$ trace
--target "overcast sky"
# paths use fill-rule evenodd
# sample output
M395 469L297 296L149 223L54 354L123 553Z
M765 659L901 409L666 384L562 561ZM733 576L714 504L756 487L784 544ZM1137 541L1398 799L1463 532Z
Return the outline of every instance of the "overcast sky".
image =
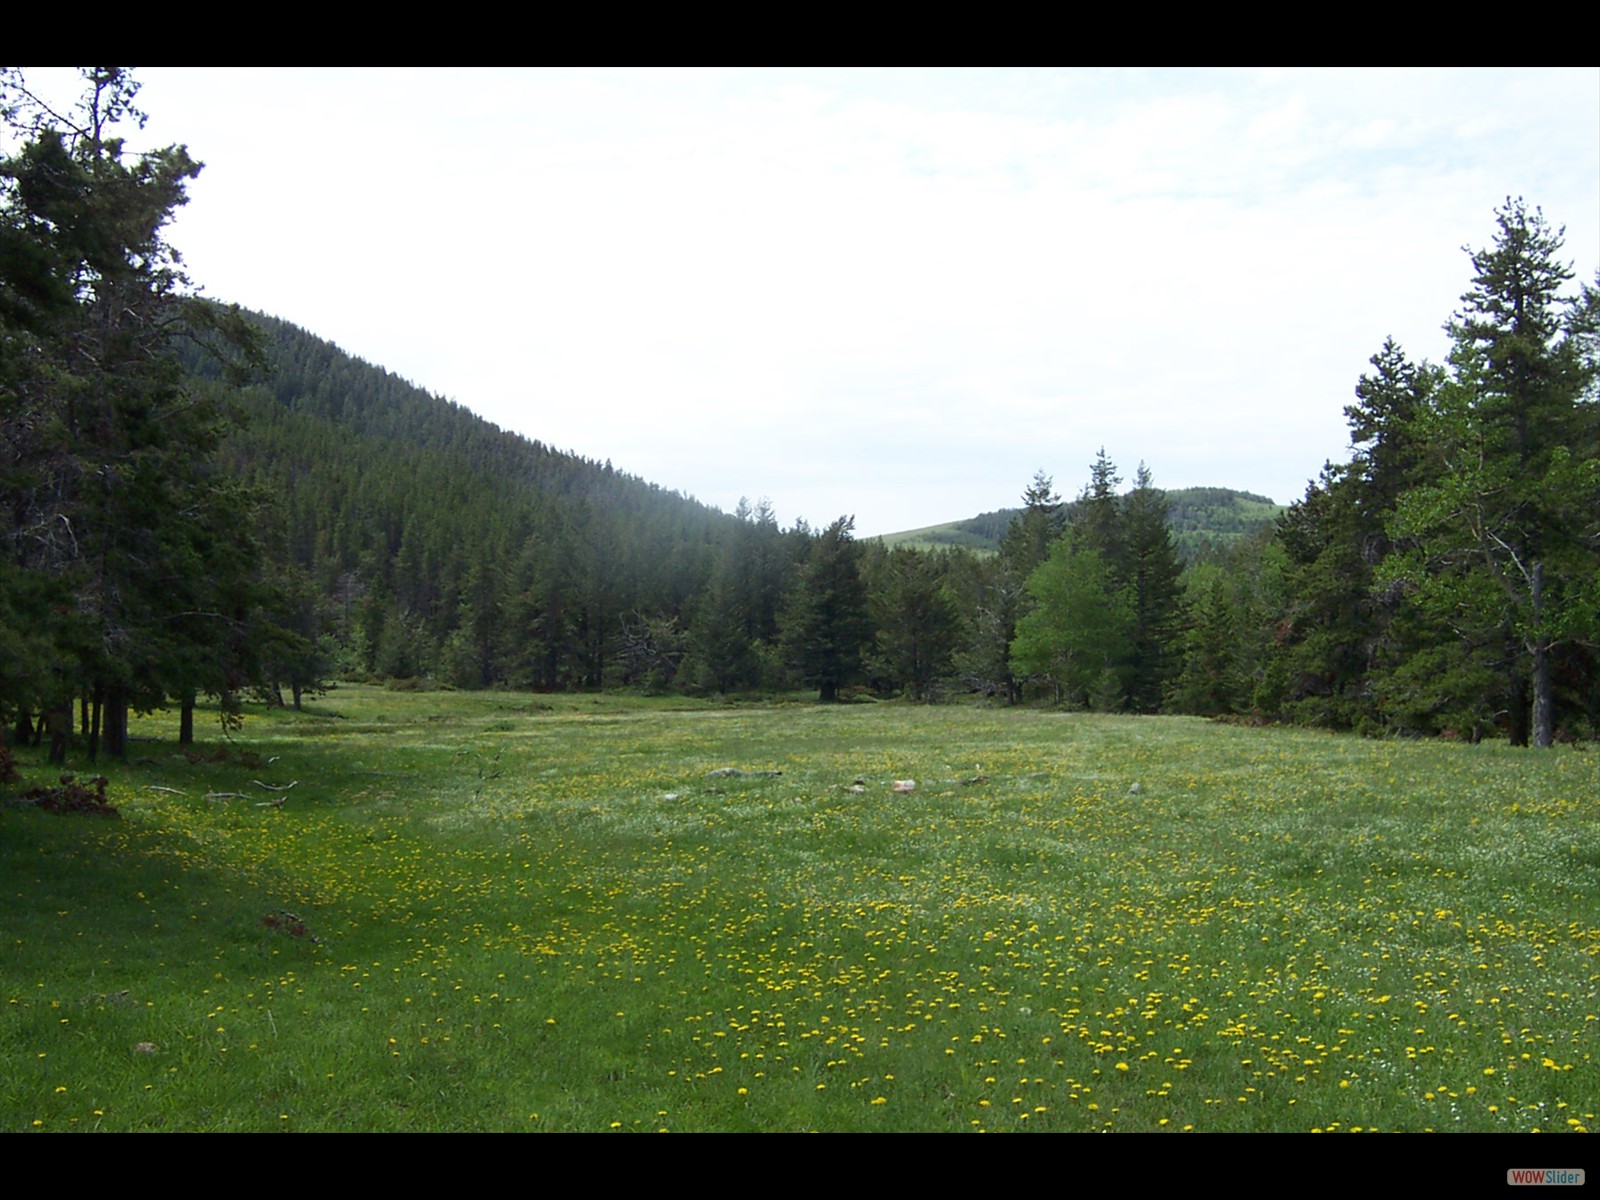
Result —
M1415 358L1444 356L1443 330L1472 276L1463 248L1492 242L1495 207L1520 194L1567 231L1566 258L1591 282L1600 263L1600 71L543 71L143 69L146 144L185 143L206 166L171 234L207 294L279 315L503 426L731 510L741 496L770 498L783 524L856 514L858 534L872 535L1014 505L1037 468L1074 496L1102 445L1127 480L1142 459L1161 486L1220 485L1296 500L1326 460L1349 457L1344 408L1368 359L1391 333Z

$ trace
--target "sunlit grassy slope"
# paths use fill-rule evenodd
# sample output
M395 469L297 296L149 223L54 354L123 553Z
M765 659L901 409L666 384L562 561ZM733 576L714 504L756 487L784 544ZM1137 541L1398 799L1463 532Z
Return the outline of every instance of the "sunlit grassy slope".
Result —
M1600 1102L1600 754L1362 740L1200 723L961 707L697 707L624 699L392 693L343 687L304 713L252 714L225 762L188 762L170 741L174 720L152 721L109 790L122 821L0 810L0 1129L970 1130L1574 1130L1595 1128ZM30 782L48 778L42 759L22 753Z

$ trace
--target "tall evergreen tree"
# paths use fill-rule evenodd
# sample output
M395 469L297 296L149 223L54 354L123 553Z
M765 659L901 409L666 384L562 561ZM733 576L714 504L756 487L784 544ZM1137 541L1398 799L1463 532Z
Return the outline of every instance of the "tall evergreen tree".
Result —
M753 685L756 677L756 666L748 630L749 616L737 577L736 550L725 546L723 553L712 572L689 630L690 657L685 668L691 689L728 694Z
M69 605L74 633L57 641L55 675L89 691L110 753L125 754L127 710L194 686L199 642L220 650L243 647L238 585L253 567L246 512L215 462L222 417L213 395L187 386L171 347L181 331L238 333L209 307L185 297L181 263L161 234L200 168L181 145L130 157L113 131L119 121L144 121L133 102L139 87L123 67L85 69L85 93L76 109L61 115L37 100L19 72L0 75L0 110L28 140L0 166L0 337L22 365L8 368L0 426L0 476L7 493L0 533L11 567L48 579L55 606Z
M1019 578L1024 579L1047 558L1055 542L1065 531L1065 519L1061 496L1055 492L1051 477L1041 469L1037 472L1023 495L1024 506L1012 519L1001 541L999 554L1006 566Z
M1122 507L1118 489L1122 481L1117 469L1102 446L1091 466L1089 482L1080 494L1073 510L1071 522L1073 536L1078 539L1080 545L1093 547L1111 563L1119 565L1124 562Z
M863 651L871 633L866 589L859 570L860 547L853 538L854 517L841 517L812 539L789 609L784 631L784 642L801 677L819 689L819 701L836 702L841 688L855 680L860 673Z
M1214 561L1192 566L1184 576L1187 618L1181 670L1172 695L1172 707L1179 712L1213 717L1248 707L1249 695L1243 684L1239 643L1244 620L1231 589L1227 570Z
M1485 647L1462 638L1446 623L1415 605L1408 586L1380 580L1380 566L1399 549L1391 533L1397 505L1409 491L1433 479L1423 420L1435 404L1446 375L1430 363L1413 364L1391 338L1371 360L1373 370L1359 378L1355 403L1346 408L1354 451L1350 464L1326 466L1319 481L1277 523L1278 546L1285 554L1286 603L1279 615L1275 659L1284 681L1283 710L1297 720L1348 728L1382 728L1403 732L1436 732L1444 727L1483 728L1493 716L1492 686L1484 686Z
M1569 645L1594 642L1600 622L1600 417L1593 402L1594 366L1584 355L1585 307L1562 294L1573 273L1559 259L1563 235L1518 199L1498 210L1495 246L1471 255L1475 277L1450 328L1452 380L1418 421L1418 437L1430 449L1432 481L1412 488L1399 500L1388 530L1407 545L1386 562L1385 577L1414 587L1418 604L1471 642L1503 646L1507 694L1526 718L1534 745L1550 746L1555 730L1555 655Z
M962 671L970 687L988 694L1003 693L1011 704L1020 699L1020 686L1011 661L1018 622L1034 604L1025 585L1031 574L1046 560L1065 527L1064 507L1049 475L1040 468L1023 494L1023 508L1012 515L1000 540L999 553L984 562L972 562L965 573L967 586L965 648L960 655Z
M1120 539L1123 558L1120 573L1132 596L1134 625L1129 663L1128 701L1135 712L1150 713L1159 711L1181 666L1181 640L1184 626L1182 568L1167 520L1168 506L1165 493L1154 487L1149 470L1141 463L1136 473L1134 490L1124 499Z
M928 552L909 548L899 548L884 553L872 599L879 662L888 676L914 700L934 701L940 681L950 674L952 661L961 637L961 619L946 581L943 560Z

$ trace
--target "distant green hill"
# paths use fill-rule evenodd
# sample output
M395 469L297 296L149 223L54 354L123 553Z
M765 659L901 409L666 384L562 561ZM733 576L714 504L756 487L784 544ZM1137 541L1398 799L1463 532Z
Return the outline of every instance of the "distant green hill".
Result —
M1262 495L1217 486L1166 490L1170 506L1168 519L1181 556L1188 562L1204 556L1208 549L1226 547L1274 520L1285 508ZM910 546L927 549L962 548L981 554L995 553L1010 522L1020 509L1004 509L961 520L883 535L880 539L887 547ZM1076 502L1069 502L1066 506L1069 519Z

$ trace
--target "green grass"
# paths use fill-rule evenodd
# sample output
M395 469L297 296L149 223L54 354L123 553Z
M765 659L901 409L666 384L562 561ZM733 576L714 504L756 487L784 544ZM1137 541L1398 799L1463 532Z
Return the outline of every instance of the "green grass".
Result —
M1600 754L1350 739L1300 731L966 707L697 706L629 698L384 692L350 687L297 714L252 712L228 762L188 762L171 742L175 719L151 720L109 789L122 821L0 809L0 1129L989 1130L1592 1130L1600 1097L1593 1045L1600 1041ZM261 924L287 910L319 940ZM18 755L30 783L49 778L41 756ZM279 810L260 785L298 781ZM782 775L707 776L725 766Z

